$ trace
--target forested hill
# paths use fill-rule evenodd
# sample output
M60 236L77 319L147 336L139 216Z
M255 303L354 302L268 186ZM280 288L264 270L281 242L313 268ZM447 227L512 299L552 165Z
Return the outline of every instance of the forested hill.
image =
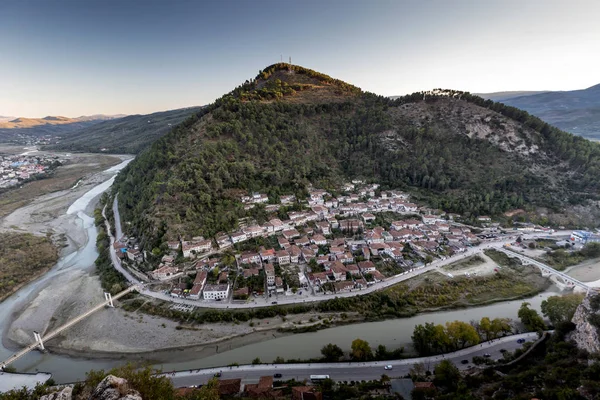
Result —
M73 151L100 152L123 154L134 154L140 152L161 136L165 134L190 116L198 112L200 107L164 111L145 115L132 115L121 118L104 121L73 131L67 135L57 144L45 147L44 149Z
M432 206L469 215L494 214L529 204L559 207L597 197L600 180L600 146L556 129L522 111L460 92L438 90L426 93L418 93L393 100L365 92L351 85L302 67L275 64L197 113L154 143L151 148L139 155L117 178L113 189L119 192L123 215L149 248L157 247L178 235L203 235L210 238L218 232L236 230L238 218L249 215L259 220L266 218L263 207L245 211L239 197L255 190L266 193L273 202L282 194L305 195L309 184L337 193L341 183L354 177L379 182L385 187L404 189L426 199Z

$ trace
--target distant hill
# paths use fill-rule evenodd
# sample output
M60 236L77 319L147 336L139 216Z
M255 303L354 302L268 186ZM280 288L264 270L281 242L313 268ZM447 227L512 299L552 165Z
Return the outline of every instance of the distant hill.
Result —
M173 238L197 236L213 237L219 232L235 232L241 217L263 221L273 216L260 207L246 210L240 196L252 192L265 193L273 203L282 195L295 193L297 198L305 198L311 185L339 195L344 182L355 179L381 183L382 188L406 190L432 207L469 216L498 215L515 208L549 207L560 210L598 198L600 186L600 145L556 129L528 113L463 92L444 90L417 93L393 100L365 92L356 87L313 70L281 63L270 66L212 104L203 108L155 142L127 166L116 178L114 188L118 193L123 218L145 249L161 249Z
M546 92L535 94L509 96L505 98L495 100L522 109L565 131L592 139L600 140L600 84L582 90Z
M137 153L147 147L155 140L169 131L191 115L199 111L201 107L193 107L154 113L146 115L132 115L121 118L104 121L70 132L56 144L45 146L46 149L92 152L127 153L132 154Z
M26 118L22 117L16 118L0 117L0 129L14 129L31 128L43 125L59 125L72 124L80 122L100 121L123 117L125 115L114 116L99 114L95 115L89 116L83 116L76 118L72 118L60 116L47 116L43 118Z
M476 93L474 94L483 98L498 102L501 102L507 99L523 96L527 96L544 93L546 93L549 91L502 91L504 92L482 93Z

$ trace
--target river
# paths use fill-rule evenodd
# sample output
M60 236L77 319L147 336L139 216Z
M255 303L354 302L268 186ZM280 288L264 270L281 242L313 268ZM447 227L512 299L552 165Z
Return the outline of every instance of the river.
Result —
M366 340L374 347L382 343L391 349L409 345L411 335L415 325L428 322L441 323L457 320L465 321L478 320L483 317L504 317L516 319L517 311L523 300L518 300L473 308L421 314L414 317L376 322L363 323L327 329L312 333L298 334L273 339L227 351L198 360L182 362L175 362L156 365L166 371L192 369L205 367L226 365L232 363L249 363L258 356L263 362L272 362L276 357L305 359L319 356L321 347L328 343L335 343L347 351L350 347L351 341L357 337ZM10 321L10 316L53 279L70 270L90 268L97 256L95 241L97 234L92 217L86 214L86 210L94 199L110 187L115 176L87 192L69 207L67 214L75 214L79 217L78 221L87 233L87 244L78 250L60 259L56 266L43 277L27 285L2 303L0 310L0 321ZM84 378L86 372L92 369L108 369L122 364L123 360L113 359L87 359L34 351L17 361L14 365L19 372L31 372L40 371L51 372L57 382L71 382ZM541 302L549 296L556 294L556 288L553 287L547 291L528 300L535 309L539 310ZM14 349L9 349L1 345L0 350L0 358L5 359L14 353ZM127 164L128 160L105 172L116 174ZM4 334L4 329L0 329L0 335Z

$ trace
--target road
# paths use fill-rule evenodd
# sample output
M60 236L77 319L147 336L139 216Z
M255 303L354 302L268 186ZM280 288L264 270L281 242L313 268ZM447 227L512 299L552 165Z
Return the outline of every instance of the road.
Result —
M112 234L110 223L106 217L105 210L106 212L106 206L102 209L102 214L104 218L106 230L109 236L110 240L110 251L109 251L112 263L114 268L122 274L130 284L139 285L141 282L136 278L126 269L122 267L121 262L117 255L113 245L115 241L115 238ZM121 232L120 223L120 218L117 212L115 215L115 221L119 221L119 228L115 228L117 233Z
M585 283L571 277L566 274L555 269L547 265L513 250L505 248L498 249L510 257L516 257L525 262L530 263L539 267L546 271L562 278L566 282L573 284L587 291L588 291L592 288Z
M170 373L166 373L176 387L183 387L206 384L217 372L221 372L221 379L228 379L241 378L243 383L255 383L262 376L280 373L285 380L293 379L300 380L309 379L310 375L329 375L331 379L339 381L373 380L380 379L383 373L393 378L401 377L409 373L410 369L417 363L424 363L426 370L433 370L436 364L445 359L452 361L460 370L465 370L473 366L472 358L476 356L483 356L487 353L491 355L490 359L497 360L502 358L501 348L511 352L523 346L516 341L521 338L531 341L537 340L537 333L530 332L522 334L509 336L444 355L400 360L359 363L323 363L301 364L275 364L245 365L237 367L222 367ZM392 365L392 370L384 370L385 365ZM469 364L462 364L461 360L468 360Z

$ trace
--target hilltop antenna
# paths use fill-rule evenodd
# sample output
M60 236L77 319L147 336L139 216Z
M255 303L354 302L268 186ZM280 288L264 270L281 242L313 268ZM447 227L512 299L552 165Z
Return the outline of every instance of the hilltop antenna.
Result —
M291 73L292 71L292 60L290 55L289 58L289 65L288 72Z
M280 55L280 62L283 63L282 55Z

